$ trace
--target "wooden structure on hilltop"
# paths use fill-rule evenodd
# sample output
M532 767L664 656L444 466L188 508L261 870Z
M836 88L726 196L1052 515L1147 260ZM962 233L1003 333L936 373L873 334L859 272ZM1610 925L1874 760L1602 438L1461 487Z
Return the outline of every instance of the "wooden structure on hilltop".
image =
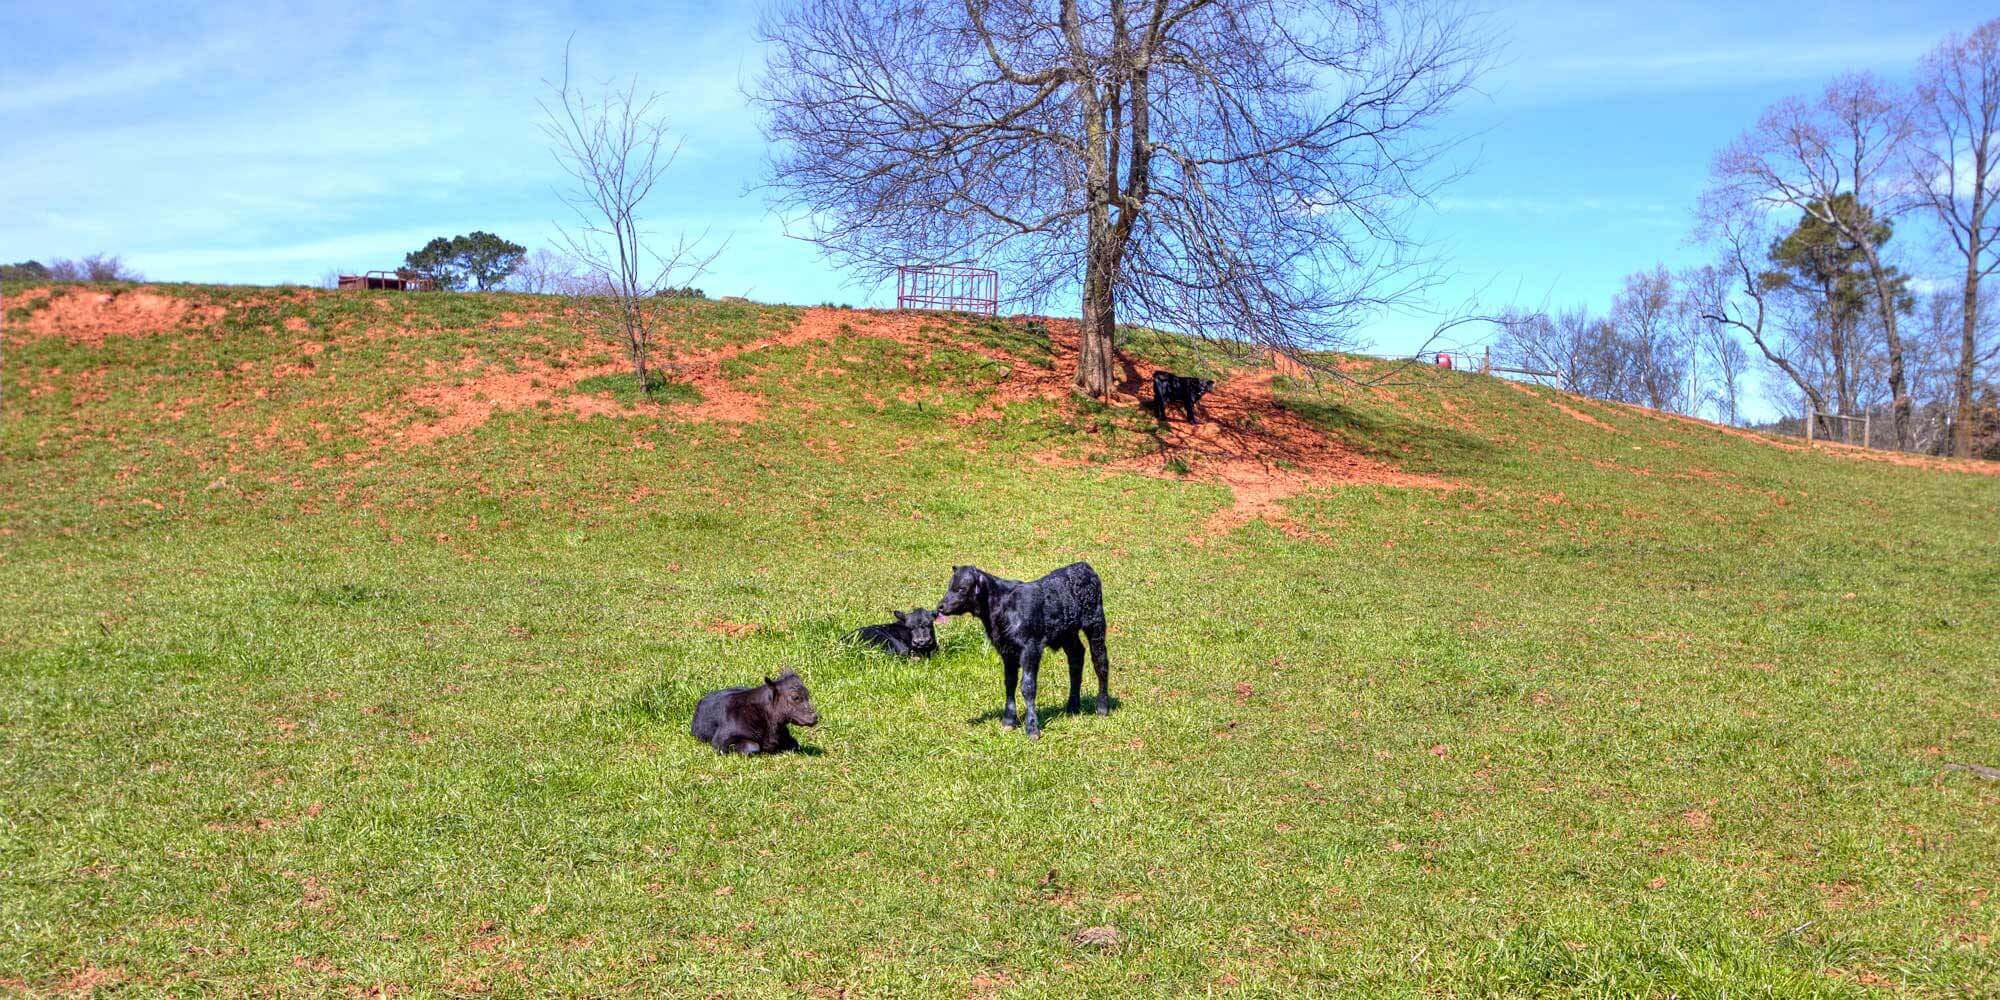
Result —
M372 270L360 275L340 275L337 279L337 290L433 291L438 287L433 279L423 277L405 276L396 272L384 270Z

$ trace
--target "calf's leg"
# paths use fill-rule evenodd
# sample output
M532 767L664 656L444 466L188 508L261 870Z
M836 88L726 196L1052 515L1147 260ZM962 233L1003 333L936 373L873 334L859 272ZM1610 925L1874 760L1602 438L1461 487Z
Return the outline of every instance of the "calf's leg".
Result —
M1092 664L1099 683L1099 689L1096 705L1096 715L1108 715L1108 679L1110 667L1105 640L1106 627L1104 623L1100 622L1092 626L1085 626L1084 631L1088 640Z
M1019 668L1018 660L1015 654L1002 651L1004 677L1005 699L1001 721L1003 728L1013 729L1017 724L1015 697Z
M1084 657L1084 645L1078 633L1070 633L1060 645L1067 658L1069 670L1069 696L1065 710L1072 715L1080 712L1080 695Z
M1019 659L1021 671L1021 693L1025 706L1025 733L1031 740L1039 738L1040 728L1036 705L1037 681L1040 662L1043 650L1037 645L1021 652Z

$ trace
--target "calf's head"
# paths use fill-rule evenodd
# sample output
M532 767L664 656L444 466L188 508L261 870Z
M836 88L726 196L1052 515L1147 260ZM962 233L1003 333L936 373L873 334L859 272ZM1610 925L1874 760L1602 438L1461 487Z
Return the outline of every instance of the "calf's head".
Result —
M1214 388L1214 381L1210 379L1201 379L1193 385L1190 394L1190 402L1198 402Z
M974 566L956 566L946 592L936 608L936 616L977 612L984 603L986 586L985 575Z
M898 611L892 612L899 623L907 629L911 637L912 647L919 651L931 651L937 649L937 643L934 626L937 615L933 610L918 608L905 612Z
M790 724L810 727L816 725L818 717L807 689L802 680L794 671L787 669L775 679L767 677L766 684L769 691L773 713L780 721Z

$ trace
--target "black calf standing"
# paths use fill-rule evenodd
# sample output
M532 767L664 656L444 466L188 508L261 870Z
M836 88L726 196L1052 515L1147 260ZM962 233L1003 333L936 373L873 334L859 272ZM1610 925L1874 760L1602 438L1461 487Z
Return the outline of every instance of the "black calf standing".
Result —
M865 626L848 634L847 639L876 646L892 654L904 656L928 657L938 650L934 627L936 612L919 608L907 612L891 611L896 621L890 624Z
M1155 408L1161 421L1168 420L1166 406L1170 403L1181 403L1189 424L1197 424L1196 403L1214 388L1213 380L1182 376L1162 370L1156 370L1152 377Z
M696 707L691 727L692 735L724 753L736 752L748 755L797 749L799 745L787 725L813 726L819 721L806 687L796 673L787 669L776 678L754 687L725 689L705 694Z
M1003 660L1006 699L1001 722L1007 729L1016 725L1015 690L1018 676L1026 710L1026 734L1031 738L1039 737L1040 727L1036 706L1038 672L1044 648L1060 647L1069 659L1070 690L1067 710L1072 714L1081 711L1080 695L1085 638L1099 683L1095 712L1108 715L1108 656L1105 644L1106 623L1100 578L1087 563L1078 562L1056 570L1033 582L1003 580L973 566L958 566L937 609L938 616L968 612L980 617L989 640Z

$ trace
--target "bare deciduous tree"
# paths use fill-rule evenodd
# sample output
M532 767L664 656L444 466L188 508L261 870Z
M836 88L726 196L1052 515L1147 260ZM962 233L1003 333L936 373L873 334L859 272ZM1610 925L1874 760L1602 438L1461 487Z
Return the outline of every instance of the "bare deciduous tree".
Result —
M1507 314L1501 318L1499 347L1502 360L1517 367L1552 372L1556 386L1568 392L1589 395L1602 395L1603 356L1610 333L1609 326L1580 307L1553 314L1543 311Z
M1748 336L1768 364L1782 373L1798 390L1814 413L1827 412L1827 399L1799 362L1781 349L1768 326L1772 318L1771 289L1761 276L1769 235L1763 225L1763 208L1721 192L1713 192L1701 202L1697 235L1716 247L1718 263L1696 270L1689 292L1697 316L1718 326L1738 330Z
M550 93L539 102L543 115L542 128L556 160L575 185L562 196L579 220L575 226L559 229L565 253L596 280L586 283L590 294L576 296L579 306L625 350L640 392L651 391L650 355L664 306L668 320L687 303L679 297L657 298L661 292L690 283L708 268L719 251L702 250L703 239L678 235L661 247L642 226L641 208L677 155L680 145L670 140L660 93L639 94L636 78L621 86L609 82L587 92L572 82L570 54L566 48L560 82L544 81Z
M565 255L540 247L525 256L510 278L510 283L516 291L533 294L573 295L582 293L590 284L575 263Z
M144 280L143 276L127 267L119 255L99 253L73 260L59 258L51 260L46 268L48 280L66 282L139 282Z
M1660 410L1677 410L1691 404L1687 391L1692 342L1685 321L1685 302L1671 273L1663 265L1626 276L1624 288L1612 300L1610 318L1618 333L1621 349L1627 352L1637 391L1635 401Z
M1083 339L1075 385L1093 397L1111 393L1117 315L1205 336L1247 339L1296 357L1306 348L1335 346L1369 312L1427 285L1430 273L1404 223L1404 212L1440 182L1435 168L1449 144L1433 127L1485 61L1484 39L1452 0L1356 0L1326 4L1279 0L793 0L773 10L761 27L772 53L755 93L777 152L770 175L782 206L802 216L809 239L868 278L884 278L897 263L981 261L1007 270L1010 298L1029 304L1081 288Z
M1905 369L1906 363L1896 313L1901 300L1894 270L1884 258L1876 239L1876 222L1891 219L1902 206L1895 195L1912 123L1904 108L1869 74L1850 74L1834 80L1815 101L1788 98L1767 109L1757 124L1718 156L1713 169L1718 190L1742 204L1767 208L1784 206L1813 217L1853 245L1866 260L1886 352L1893 432L1898 447L1909 443L1911 404ZM1839 211L1844 195L1850 195L1861 211Z
M2000 212L1994 209L2000 197L2000 19L1984 23L1967 36L1949 38L1923 60L1916 95L1916 126L1919 140L1910 144L1909 164L1920 200L1935 216L1964 262L1960 333L1953 384L1955 405L1953 453L1968 458L1972 451L1980 284L2000 266Z
M1688 298L1687 312L1702 324L1696 333L1697 353L1711 376L1714 388L1705 395L1715 403L1717 414L1724 423L1734 426L1741 423L1741 402L1746 388L1750 359L1736 335L1735 327L1705 319L1702 306L1711 300L1705 289L1721 275L1712 268L1697 268L1683 278ZM1699 400L1692 405L1699 410Z

